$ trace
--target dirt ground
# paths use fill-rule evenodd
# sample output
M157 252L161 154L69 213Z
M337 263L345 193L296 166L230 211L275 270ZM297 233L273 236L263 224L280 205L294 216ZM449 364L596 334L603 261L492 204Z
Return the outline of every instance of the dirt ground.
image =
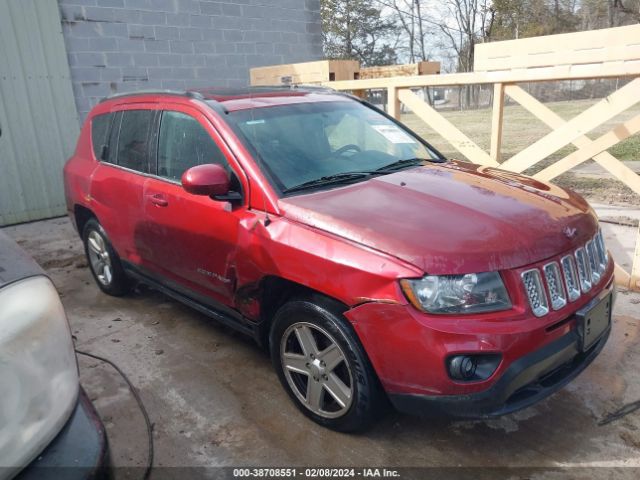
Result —
M477 467L492 468L490 478L640 478L640 410L603 427L597 421L628 402L640 400L640 294L620 292L615 308L613 333L604 351L582 375L554 396L521 412L491 421L426 420L391 412L370 431L359 435L338 434L315 425L298 412L281 387L266 355L247 339L163 295L142 287L126 298L112 298L101 293L93 281L82 252L81 243L66 217L5 228L49 273L61 294L78 348L106 357L118 363L138 388L154 425L156 467L203 466L335 466L476 467L468 470L446 470L439 478L466 471L474 478L482 478ZM142 417L123 380L107 365L80 357L81 382L93 400L105 424L115 466L142 466L146 460L146 435ZM608 246L622 263L630 262L634 228L604 224ZM116 470L116 478L139 478L141 471ZM530 467L526 475L502 467ZM159 468L151 478L165 477L170 470ZM175 478L193 478L192 474L175 474ZM426 478L431 470L419 474L417 478ZM211 470L208 477L215 478L217 470Z

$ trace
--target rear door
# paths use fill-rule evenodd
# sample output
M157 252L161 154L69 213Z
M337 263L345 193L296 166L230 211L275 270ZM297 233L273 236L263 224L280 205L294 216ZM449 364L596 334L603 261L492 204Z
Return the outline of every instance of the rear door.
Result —
M140 249L145 247L135 242L135 232L144 215L143 190L144 182L150 171L150 138L153 131L152 127L157 111L153 109L154 105L139 105L112 113L113 117L108 142L103 146L94 145L96 155L101 156L99 165L93 173L90 192L95 211L114 247L122 259L139 263L142 254Z
M217 132L203 114L196 109L185 105L167 105L160 117L157 147L157 165L156 176L145 179L143 193L145 217L144 227L138 234L137 240L149 254L147 266L154 271L188 289L229 305L235 285L235 255L239 239L240 221L247 209L243 206L233 206L228 202L216 201L206 196L198 196L187 193L181 186L181 175L192 166L210 163L220 164L228 171L232 180L232 190L241 191L240 179L243 174L237 166L232 167L233 157Z

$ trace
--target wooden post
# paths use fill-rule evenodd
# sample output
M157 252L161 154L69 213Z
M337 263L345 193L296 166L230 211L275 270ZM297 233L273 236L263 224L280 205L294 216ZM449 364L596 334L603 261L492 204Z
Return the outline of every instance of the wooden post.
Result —
M395 119L400 120L401 110L401 106L400 101L398 97L398 89L392 86L387 89L388 97L387 101L388 101L387 113Z
M491 136L490 155L491 159L497 163L500 163L501 159L501 149L503 126L504 100L505 85L502 83L496 83L494 86L494 90L492 112L492 125Z

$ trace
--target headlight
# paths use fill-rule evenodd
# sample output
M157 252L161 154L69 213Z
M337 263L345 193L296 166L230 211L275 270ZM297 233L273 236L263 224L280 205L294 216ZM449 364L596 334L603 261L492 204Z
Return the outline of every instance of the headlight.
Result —
M425 312L438 314L490 312L504 310L511 308L510 300L499 273L495 272L486 272L461 275L429 275L419 279L401 279L401 286L406 296L416 308Z
M72 341L65 313L56 290L50 280L42 275L10 284L0 289L0 467L5 467L5 471L0 470L0 479L6 473L10 477L37 457L65 425L75 406L79 388L77 365Z

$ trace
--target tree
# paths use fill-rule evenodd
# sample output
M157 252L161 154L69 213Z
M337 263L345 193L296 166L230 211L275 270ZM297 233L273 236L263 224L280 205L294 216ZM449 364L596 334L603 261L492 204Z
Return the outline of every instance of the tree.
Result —
M383 17L382 13L373 0L321 0L321 16L322 20L324 52L326 57L332 59L353 59L358 60L365 66L383 65L396 63L397 57L395 45L390 44L390 40L397 32L397 27L390 19Z
M614 27L636 23L640 23L640 0L582 0L579 10L579 14L581 18L581 30L587 30L601 28Z
M492 34L492 39L496 40L524 38L528 37L572 32L579 29L580 20L577 14L578 4L577 0L493 0L493 8L495 13L494 26Z
M436 24L440 31L446 44L454 51L457 57L457 71L464 72L473 71L475 48L476 43L485 41L490 37L493 26L494 13L491 0L443 0L442 5L442 18ZM464 86L466 107L470 107L472 103L477 104L479 88L475 86ZM462 100L460 105L462 109Z
M429 60L430 56L427 52L426 35L431 32L432 27L429 20L425 14L428 10L425 0L390 0L387 2L379 1L379 3L393 10L393 14L397 20L400 29L403 34L402 38L407 44L407 54L409 63Z

